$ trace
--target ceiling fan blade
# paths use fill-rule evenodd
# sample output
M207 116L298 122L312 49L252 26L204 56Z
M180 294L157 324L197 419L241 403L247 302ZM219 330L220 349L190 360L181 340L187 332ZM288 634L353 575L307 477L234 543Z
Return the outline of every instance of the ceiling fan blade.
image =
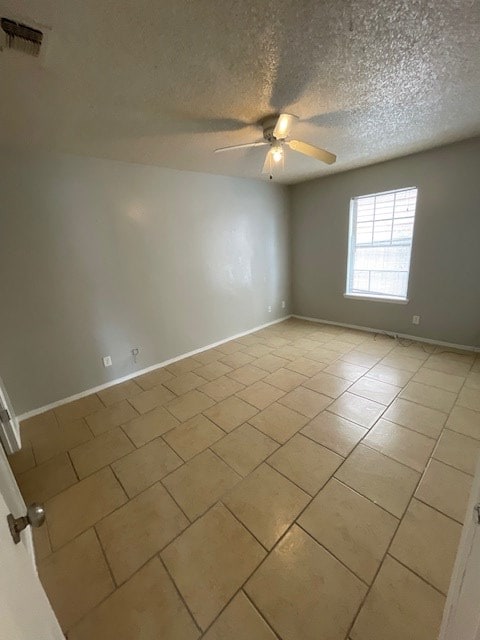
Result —
M336 160L336 155L333 154L323 149L314 146L304 142L296 140L291 140L286 142L291 149L298 152L311 157L328 164L333 164Z
M256 142L236 145L220 148L215 149L215 153L239 149L249 148L263 146L270 144L266 141L258 141Z
M294 123L297 118L296 116L290 114L282 113L279 117L275 126L273 133L273 137L278 140L284 140L289 134Z
M272 159L271 155L272 153L272 149L270 148L267 153L266 155L264 164L262 169L262 173L265 174L269 174L271 173L272 165Z

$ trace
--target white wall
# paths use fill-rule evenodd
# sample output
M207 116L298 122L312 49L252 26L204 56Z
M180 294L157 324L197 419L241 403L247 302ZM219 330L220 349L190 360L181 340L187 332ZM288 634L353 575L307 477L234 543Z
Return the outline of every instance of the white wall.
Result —
M0 372L17 413L25 412L283 316L288 309L281 309L281 300L289 301L289 236L286 188L267 183L64 155L27 155L4 153L0 155L0 289L3 303L0 315ZM104 369L101 358L108 354L113 357L113 367ZM135 366L130 351L133 346L141 350Z

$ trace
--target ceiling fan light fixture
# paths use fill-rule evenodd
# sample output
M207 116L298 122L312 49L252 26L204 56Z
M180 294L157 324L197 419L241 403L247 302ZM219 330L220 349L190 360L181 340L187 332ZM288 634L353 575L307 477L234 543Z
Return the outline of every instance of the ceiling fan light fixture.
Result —
M283 158L284 153L283 152L283 148L280 146L274 146L273 148L272 146L272 151L271 155L273 160L275 163L279 163Z

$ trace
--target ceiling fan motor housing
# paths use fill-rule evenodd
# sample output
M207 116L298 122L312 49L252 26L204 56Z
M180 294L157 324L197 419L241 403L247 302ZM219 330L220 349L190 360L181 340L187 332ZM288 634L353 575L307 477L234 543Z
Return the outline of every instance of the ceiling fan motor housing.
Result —
M265 140L271 143L277 139L273 135L274 130L278 120L279 116L275 115L276 116L270 116L265 119L261 122L263 129L263 136Z

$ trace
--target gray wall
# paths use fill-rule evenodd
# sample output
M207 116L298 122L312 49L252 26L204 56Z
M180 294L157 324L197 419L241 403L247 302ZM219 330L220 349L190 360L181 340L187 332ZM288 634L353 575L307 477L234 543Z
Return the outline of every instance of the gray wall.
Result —
M465 345L480 346L480 138L297 185L291 189L292 269L293 314L381 329ZM419 187L409 286L409 303L405 305L349 299L344 298L347 261L349 207L350 197L410 186ZM411 323L413 314L422 316L418 327Z
M288 209L286 188L266 183L71 156L25 156L6 153L0 155L0 287L2 302L0 317L0 372L17 413L27 411L281 317L288 312L290 288ZM111 354L114 365L105 370L101 358ZM133 346L141 349L136 366L129 352ZM281 309L281 300L287 300L287 309Z

